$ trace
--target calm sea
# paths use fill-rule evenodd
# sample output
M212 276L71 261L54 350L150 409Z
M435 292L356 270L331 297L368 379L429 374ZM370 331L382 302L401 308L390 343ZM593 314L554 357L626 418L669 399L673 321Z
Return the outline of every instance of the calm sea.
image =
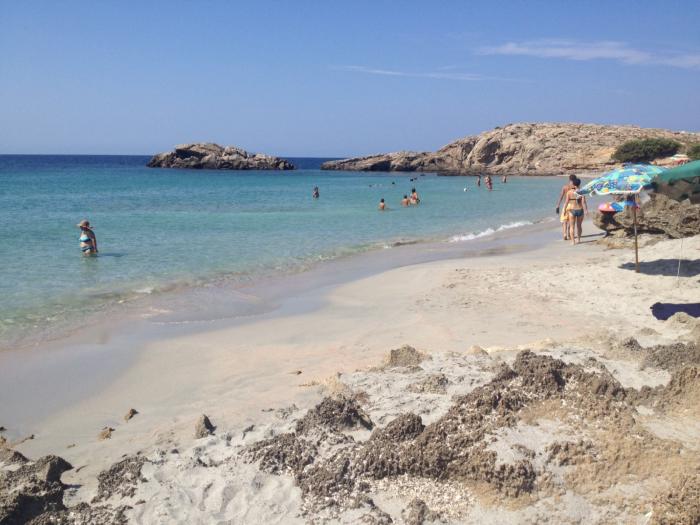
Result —
M323 159L291 159L301 170L282 172L253 172L153 169L146 168L147 156L0 156L0 347L8 346L37 331L49 329L88 312L106 308L112 304L182 286L196 285L219 279L253 280L256 276L298 271L320 261L368 250L389 248L399 242L430 241L463 242L495 230L553 217L553 205L562 182L554 178L510 178L505 185L496 177L494 192L476 188L474 177L441 177L431 174L324 172L318 169ZM79 251L77 222L86 217L94 225L101 256L84 259ZM399 200L415 186L423 200L419 207L402 209ZM390 210L383 213L376 211L380 198L385 198ZM321 199L311 199L313 186L320 187Z

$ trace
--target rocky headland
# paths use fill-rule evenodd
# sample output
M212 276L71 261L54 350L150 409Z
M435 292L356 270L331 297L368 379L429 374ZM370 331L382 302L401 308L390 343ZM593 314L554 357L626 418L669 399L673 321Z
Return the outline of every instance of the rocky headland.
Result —
M223 147L213 143L196 143L176 146L173 151L154 155L148 163L147 167L162 168L213 169L232 170L290 170L295 169L291 163L282 158L256 153L250 153L240 148L232 146Z
M516 123L457 140L434 152L396 152L325 162L321 168L327 170L376 171L442 172L446 174L458 174L481 173L529 175L553 175L565 173L599 172L617 164L611 157L617 147L626 141L645 138L669 138L684 144L700 142L700 133L678 132L654 128L570 123Z

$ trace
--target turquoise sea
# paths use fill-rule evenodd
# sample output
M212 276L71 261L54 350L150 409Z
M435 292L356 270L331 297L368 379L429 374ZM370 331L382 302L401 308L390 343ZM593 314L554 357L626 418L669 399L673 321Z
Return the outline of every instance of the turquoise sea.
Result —
M50 329L74 318L149 294L220 280L251 280L259 276L299 271L325 260L374 249L386 249L404 242L425 241L465 242L497 230L554 217L553 207L562 181L555 178L510 177L505 185L496 177L493 192L477 187L475 177L445 177L432 174L325 172L318 169L321 159L291 159L301 170L282 172L251 172L155 169L146 168L147 156L21 156L5 155L0 157L0 348L16 344L33 332ZM84 259L79 251L77 222L86 217L93 224L100 250L100 257ZM420 206L402 209L399 200L415 186L422 199ZM380 198L385 198L390 209L382 214L376 210ZM311 198L313 186L320 187L320 199Z

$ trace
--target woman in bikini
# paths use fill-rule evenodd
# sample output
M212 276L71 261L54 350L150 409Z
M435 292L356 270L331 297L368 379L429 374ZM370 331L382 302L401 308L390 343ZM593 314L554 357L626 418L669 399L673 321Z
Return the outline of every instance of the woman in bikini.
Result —
M556 205L556 214L560 216L560 220L562 227L563 240L565 241L569 240L569 231L570 227L569 222L569 218L568 201L564 200L564 208L560 211L560 205L563 199L565 199L568 192L572 187L573 182L577 177L573 174L571 174L567 183L562 187L559 198Z
M83 220L76 225L81 229L81 234L79 239L81 251L84 256L90 256L95 255L98 253L96 237L92 229L88 220Z
M572 181L572 188L567 191L566 198L566 203L568 208L569 218L569 236L572 241L572 245L577 244L575 233L578 237L578 243L580 243L582 232L582 223L584 218L584 214L588 214L587 203L585 197L577 195L576 191L580 188L581 180L577 178Z

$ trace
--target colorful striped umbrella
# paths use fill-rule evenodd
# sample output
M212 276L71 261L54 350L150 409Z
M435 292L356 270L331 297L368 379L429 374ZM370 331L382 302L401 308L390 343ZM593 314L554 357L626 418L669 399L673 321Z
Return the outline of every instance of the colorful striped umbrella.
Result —
M622 167L611 171L591 181L582 188L576 192L580 195L599 195L622 194L638 193L645 189L651 189L654 178L665 171L663 168L657 166L641 164L627 164Z
M700 159L665 171L655 177L652 183L652 187L657 193L661 193L672 199L680 202L689 198L692 204L700 204Z
M620 168L613 170L590 182L576 193L580 195L638 194L645 189L651 189L653 179L661 174L666 170L657 166L642 164L626 164ZM635 253L635 269L639 274L638 242L637 229L637 206L631 206L633 217Z

